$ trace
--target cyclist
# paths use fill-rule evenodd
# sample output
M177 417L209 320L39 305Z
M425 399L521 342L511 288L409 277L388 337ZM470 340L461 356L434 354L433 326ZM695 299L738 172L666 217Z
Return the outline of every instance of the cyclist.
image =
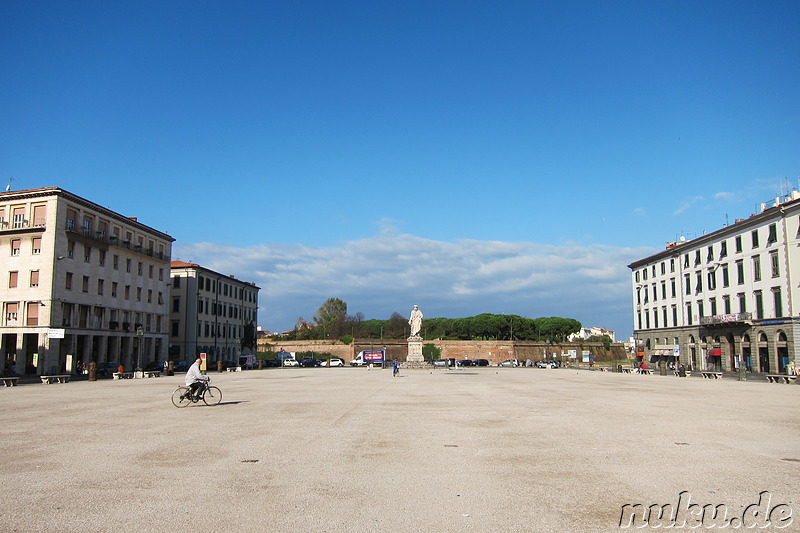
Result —
M208 381L208 377L201 375L200 367L202 360L201 358L197 358L194 364L192 364L186 374L185 381L186 386L190 388L191 395L190 398L196 402L199 398L205 383Z

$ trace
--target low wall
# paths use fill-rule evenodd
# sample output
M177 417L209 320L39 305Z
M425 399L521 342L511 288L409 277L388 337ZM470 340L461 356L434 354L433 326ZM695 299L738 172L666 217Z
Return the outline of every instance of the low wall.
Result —
M562 360L561 354L575 349L580 363L582 351L590 351L595 361L599 362L625 359L629 357L622 344L614 344L607 350L601 343L576 343L550 344L543 342L517 341L513 342L441 340L430 340L423 344L433 344L441 350L441 358L472 359L486 359L495 364L507 359L532 360L553 359ZM330 353L335 357L340 357L346 362L352 360L359 351L385 349L387 360L405 361L408 353L407 341L395 339L357 339L349 345L338 342L319 340L293 341L269 341L272 350L277 351L281 349L291 352L302 352L313 351L321 353ZM266 350L260 343L259 350Z

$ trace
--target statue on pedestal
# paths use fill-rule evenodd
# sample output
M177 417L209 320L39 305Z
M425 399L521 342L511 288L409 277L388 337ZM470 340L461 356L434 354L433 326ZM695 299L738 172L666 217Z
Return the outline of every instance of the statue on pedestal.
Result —
M419 309L417 305L415 305L411 313L410 318L408 322L411 328L411 337L419 336L419 333L421 330L423 314Z

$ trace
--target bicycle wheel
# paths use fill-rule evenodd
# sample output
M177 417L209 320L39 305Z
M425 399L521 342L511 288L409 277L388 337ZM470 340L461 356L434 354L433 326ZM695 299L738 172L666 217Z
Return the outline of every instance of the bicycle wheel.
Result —
M213 406L218 404L221 402L222 396L221 390L215 386L208 386L203 395L203 400L206 405Z
M190 389L187 387L179 387L172 393L172 402L175 406L180 408L188 406L192 403L189 397L190 395Z

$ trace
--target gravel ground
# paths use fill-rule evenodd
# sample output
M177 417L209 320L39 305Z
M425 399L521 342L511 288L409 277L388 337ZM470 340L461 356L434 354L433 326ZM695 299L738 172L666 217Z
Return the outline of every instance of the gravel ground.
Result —
M402 372L394 379L390 370L354 368L275 369L210 375L224 393L221 405L174 408L169 398L184 376L136 380L32 384L0 389L0 531L9 532L203 531L426 532L487 532L618 531L624 504L676 504L682 491L700 505L726 505L727 518L739 517L767 491L771 509L782 504L795 516L759 531L800 531L800 416L798 410L800 387L762 382L606 373L566 369L490 368Z

